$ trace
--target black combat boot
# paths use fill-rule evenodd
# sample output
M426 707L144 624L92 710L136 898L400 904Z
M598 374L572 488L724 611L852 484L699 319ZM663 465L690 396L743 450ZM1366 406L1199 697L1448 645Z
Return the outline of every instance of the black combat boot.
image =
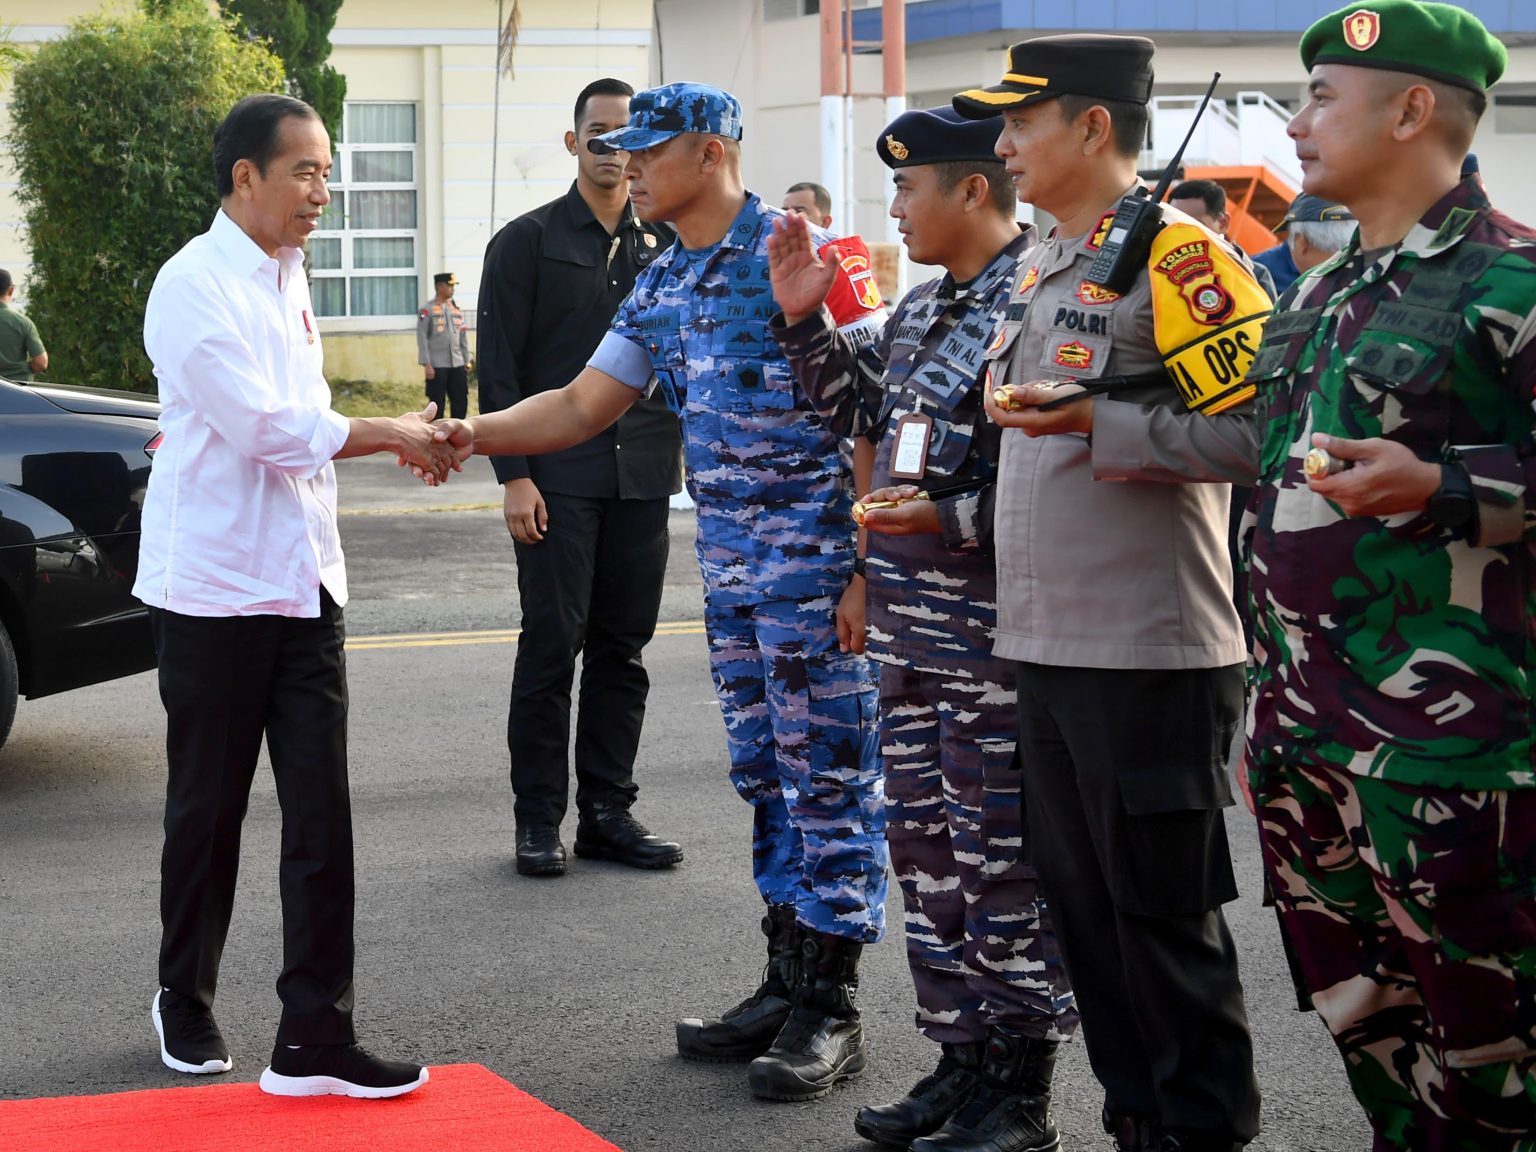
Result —
M767 1052L790 1014L792 993L799 979L802 932L792 905L770 905L761 926L767 940L768 960L760 986L749 997L717 1019L687 1018L676 1022L677 1048L682 1057L709 1062L731 1062L751 1059Z
M792 1011L769 1051L753 1061L749 1069L749 1086L755 1095L767 1099L797 1102L824 1096L836 1083L862 1072L867 1058L862 1024L854 1003L858 981L857 969L862 943L805 929L801 952L800 980L794 991Z
M873 1142L906 1150L914 1139L936 1132L963 1103L979 1080L985 1046L984 1041L965 1044L943 1044L941 1058L935 1071L919 1081L903 1099L894 1103L862 1108L855 1117L854 1127L860 1135Z
M1058 1048L1057 1042L1020 1037L992 1028L987 1041L980 1079L968 1098L941 1128L930 1136L917 1138L910 1146L911 1152L1052 1152L1061 1143L1049 1109L1051 1079Z

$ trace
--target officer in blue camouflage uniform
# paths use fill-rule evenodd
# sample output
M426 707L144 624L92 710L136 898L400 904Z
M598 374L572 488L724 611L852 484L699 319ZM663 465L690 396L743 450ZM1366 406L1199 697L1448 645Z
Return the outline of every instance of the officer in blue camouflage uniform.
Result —
M1017 1152L1054 1146L1057 1137L1047 1109L1055 1047L1075 1031L1076 1009L1033 869L1024 859L1011 666L992 655L996 586L991 530L993 485L999 430L983 413L984 356L993 331L1006 310L1017 256L1037 242L1036 230L1016 225L1014 187L993 151L1002 120L967 121L947 108L906 112L881 132L876 151L896 175L892 208L913 260L946 266L947 274L914 288L897 308L880 343L860 349L838 334L821 304L833 267L816 259L805 223L784 221L770 246L775 293L784 312L773 324L803 389L835 432L861 437L855 472L869 503L901 501L866 511L869 651L880 664L881 737L891 855L905 898L908 957L918 1000L917 1025L942 1050L937 1068L899 1102L861 1109L854 1125L863 1136L888 1146Z
M587 439L622 415L654 378L683 419L687 487L698 507L697 552L706 587L706 624L714 678L726 726L733 784L754 810L753 870L765 903L770 962L760 988L718 1020L685 1019L676 1026L680 1054L702 1060L750 1060L752 1091L769 1099L813 1099L865 1066L865 1041L854 1001L860 950L882 936L887 856L873 677L864 656L838 649L838 615L855 575L851 477L835 436L805 402L768 324L773 312L766 243L774 221L785 215L744 190L739 176L740 105L732 95L704 85L681 83L636 94L627 127L590 141L592 149L628 152L632 208L641 219L673 223L679 241L643 271L587 367L570 386L533 396L502 412L446 425L453 443L487 454L538 454ZM843 324L860 343L877 336L878 295L866 277L863 290L846 290Z

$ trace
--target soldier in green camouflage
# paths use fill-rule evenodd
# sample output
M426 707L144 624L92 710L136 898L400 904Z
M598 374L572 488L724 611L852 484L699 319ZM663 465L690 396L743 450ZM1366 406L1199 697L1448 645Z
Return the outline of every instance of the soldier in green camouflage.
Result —
M1311 98L1290 124L1309 192L1348 205L1360 223L1353 241L1282 296L1248 380L1257 386L1263 442L1246 546L1256 635L1248 757L1266 864L1319 1013L1332 1031L1381 1150L1536 1148L1536 774L1533 770L1536 466L1532 405L1536 378L1536 232L1492 209L1478 178L1457 175L1506 51L1467 10L1452 5L1378 0L1367 8L1343 9L1317 22L1300 42Z

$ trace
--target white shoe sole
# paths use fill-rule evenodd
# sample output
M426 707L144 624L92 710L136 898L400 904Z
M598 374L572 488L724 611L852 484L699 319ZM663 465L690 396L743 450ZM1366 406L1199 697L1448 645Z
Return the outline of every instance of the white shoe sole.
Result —
M276 1096L305 1097L336 1095L366 1099L379 1099L396 1097L414 1091L429 1081L429 1068L423 1067L417 1080L405 1084L379 1087L356 1084L331 1076L287 1076L275 1073L269 1065L262 1073L259 1082L262 1091Z
M169 1068L175 1071L191 1074L209 1074L229 1072L232 1067L231 1059L217 1060L210 1060L200 1065L196 1065L179 1060L171 1055L165 1045L164 1030L161 1018L160 1007L161 992L158 990L152 1003L151 1019L160 1043L160 1051L162 1062Z

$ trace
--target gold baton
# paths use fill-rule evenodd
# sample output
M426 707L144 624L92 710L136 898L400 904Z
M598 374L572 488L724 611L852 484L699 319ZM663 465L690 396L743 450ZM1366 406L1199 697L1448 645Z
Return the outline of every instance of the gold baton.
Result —
M992 394L993 401L998 408L1007 412L1019 411L1032 406L1024 403L1016 398L1015 387L1009 384L994 390ZM1047 391L1053 390L1057 385L1053 382L1043 382L1034 382L1031 386Z
M856 524L862 527L865 522L865 517L868 512L876 509L893 508L914 500L929 500L929 494L925 491L921 491L913 496L892 500L861 502L854 502L852 509L852 517Z
M1350 469L1354 462L1335 457L1323 448L1313 448L1306 454L1303 464L1303 472L1308 479L1321 479Z

